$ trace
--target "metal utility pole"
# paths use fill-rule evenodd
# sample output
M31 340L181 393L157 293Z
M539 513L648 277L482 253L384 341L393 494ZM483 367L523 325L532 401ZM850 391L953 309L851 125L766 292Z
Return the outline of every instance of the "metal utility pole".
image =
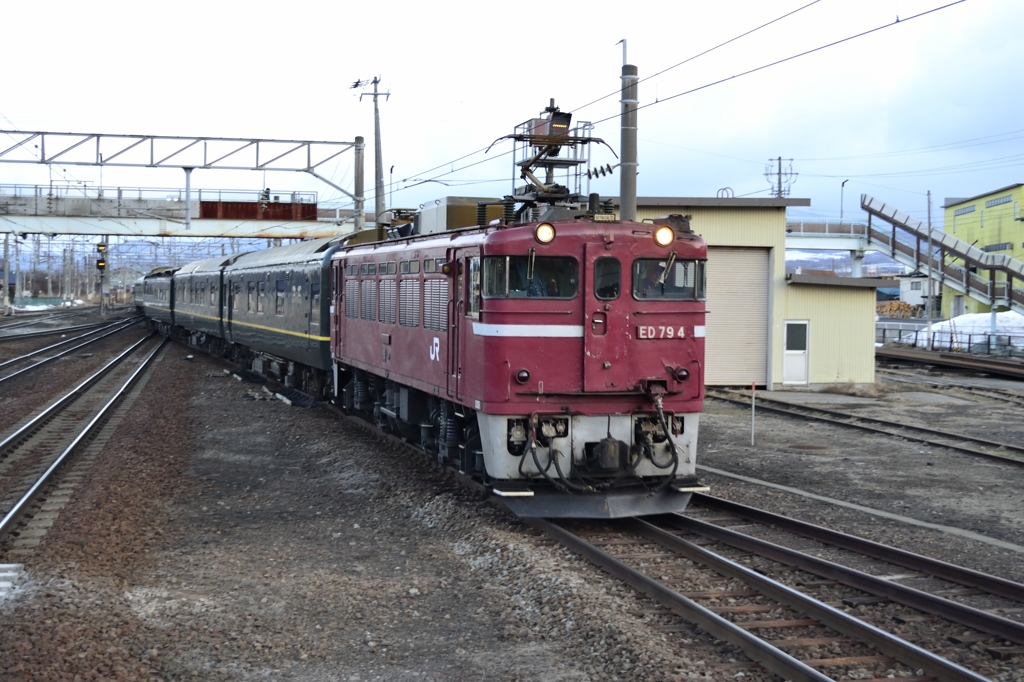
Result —
M621 155L620 196L620 219L633 221L637 219L636 195L637 173L637 117L638 95L638 70L636 66L627 64L626 42L623 38L623 63L621 75L621 127L620 150Z
M841 195L840 218L840 223L844 222L843 221L844 209L844 194L845 184L850 181L847 179L841 183Z
M932 234L931 207L931 195L930 190L927 193L927 200L928 204L927 209L928 230L927 251L927 291L926 308L927 334L929 349L931 348L932 330L933 301L932 263L933 257Z
M766 167L764 175L772 189L773 196L777 198L782 198L789 195L790 187L795 181L797 174L792 171L792 159L788 159L789 163L789 168L784 171L782 164L783 160L782 156L770 159Z
M18 239L16 235L15 240L14 256L15 260L15 303L22 294L22 275L20 265L20 248Z
M374 77L371 82L373 89L372 95L374 104L375 136L375 222L377 226L377 239L382 241L385 237L383 227L380 223L381 217L385 210L385 198L383 175L383 168L380 125L378 97L383 96L389 100L390 92L378 93L379 77ZM360 93L360 101L364 95L370 97L369 93Z
M110 265L109 258L109 240L107 236L102 236L102 242L104 249L100 255L106 261L106 265L100 273L100 308L102 317L106 317L109 311L110 303L109 270ZM188 214L187 203L186 205L186 217ZM188 177L188 171L185 176Z

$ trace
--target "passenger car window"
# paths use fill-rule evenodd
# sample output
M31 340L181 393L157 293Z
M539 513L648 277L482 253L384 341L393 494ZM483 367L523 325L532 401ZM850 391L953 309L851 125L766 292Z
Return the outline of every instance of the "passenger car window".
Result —
M594 291L595 297L601 300L613 300L619 298L621 286L621 264L617 258L609 257L597 258L594 264Z
M675 260L671 258L665 259L639 259L634 261L632 283L634 299L643 300L656 299L671 300L705 300L705 260Z
M266 295L267 281L259 281L256 312L259 313L264 313L266 308Z
M276 293L275 314L279 316L284 316L285 297L287 289L287 284L285 280L277 280L276 285Z
M530 256L492 256L484 258L483 289L483 298L517 298L530 297L561 298L566 299L575 297L578 290L578 263L574 258L568 257Z
M310 287L311 308L310 321L312 325L319 325L320 321L320 282L318 274L313 276Z

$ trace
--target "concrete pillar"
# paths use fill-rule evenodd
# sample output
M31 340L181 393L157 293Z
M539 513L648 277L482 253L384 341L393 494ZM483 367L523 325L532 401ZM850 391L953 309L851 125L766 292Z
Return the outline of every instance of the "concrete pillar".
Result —
M865 254L864 250L858 250L851 250L851 255L852 268L851 277L858 278L862 277L862 264Z

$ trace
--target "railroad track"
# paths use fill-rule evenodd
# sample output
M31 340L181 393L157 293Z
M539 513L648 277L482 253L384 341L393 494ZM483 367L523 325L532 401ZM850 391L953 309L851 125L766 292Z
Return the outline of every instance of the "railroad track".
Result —
M876 369L876 374L881 375L885 380L946 390L952 392L960 392L967 395L990 399L1003 404L1009 403L1018 406L1024 407L1024 394L1011 390L977 386L958 382L947 377L940 377L922 376L915 373L903 372L892 369Z
M125 394L148 367L167 340L149 335L128 347L95 373L23 425L15 430L0 441L0 535L0 543L10 534L14 539L11 545L16 547L19 534L18 525L44 496L53 484L56 472L77 452L94 438Z
M954 450L1005 464L1024 465L1024 445L994 441L928 427L804 405L798 405L769 398L759 397L757 409L804 419L812 419L841 426L850 427ZM739 391L716 389L707 389L707 397L745 406L750 406L749 398Z
M0 335L0 343L25 339L61 334L72 333L105 326L109 322L99 322L80 325L76 325L67 327L59 327L51 329L33 332L27 332L16 334Z
M132 318L126 321L122 320L108 324L102 327L73 338L63 340L59 342L5 361L0 362L0 369L9 372L0 377L1 384L47 364L130 327L142 318ZM32 363L18 370L10 371L15 366L28 362ZM81 341L60 351L58 348Z
M704 540L759 556L863 592L868 596L849 600L848 607L867 604L896 603L974 629L976 634L961 636L957 643L979 643L988 647L988 653L998 658L1024 654L1024 585L1008 580L752 507L704 494L694 494L692 508L662 523L677 530L700 535ZM1004 647L998 639L1004 639L1017 647Z
M904 348L886 347L876 348L876 359L883 358L889 361L908 362L927 365L940 366L1006 377L1019 380L1024 379L1024 362L1010 358L973 355L969 353L915 350Z
M836 679L860 668L882 666L890 676L947 680L985 679L979 671L991 667L990 660L1024 656L1024 585L725 500L698 494L688 512L612 522L567 523L540 519L523 520L660 603L665 608L635 612L663 633L680 633L687 649L715 644L695 642L695 627L742 650L753 662L787 679ZM911 642L884 629L886 625L915 633L919 641ZM931 649L952 649L959 661L951 660ZM764 535L787 536L785 545L765 539ZM893 604L908 607L893 615ZM757 534L735 530L754 526ZM927 622L928 635L915 627Z
M89 314L93 310L80 311L61 313L52 313L48 311L43 311L36 313L25 313L14 316L14 321L6 322L0 322L0 333L5 333L10 330L38 324L55 320L59 320Z
M819 599L740 563L743 554L728 556L681 537L673 523L687 520L677 514L606 522L570 522L528 518L523 520L659 603L664 608L634 612L662 633L678 633L677 643L683 650L704 649L711 658L722 641L741 650L751 663L719 664L725 670L761 667L789 681L816 681L862 677L864 668L881 668L899 678L978 682L987 678L946 658L845 612L841 603Z

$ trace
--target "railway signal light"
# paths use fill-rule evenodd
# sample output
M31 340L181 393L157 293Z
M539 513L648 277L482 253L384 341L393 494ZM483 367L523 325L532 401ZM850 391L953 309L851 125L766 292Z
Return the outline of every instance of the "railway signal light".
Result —
M99 243L101 244L97 244L97 252L101 253L101 254L105 252L107 249L107 244L103 243Z
M96 260L96 266L98 271L103 272L106 266L106 261L103 257Z

